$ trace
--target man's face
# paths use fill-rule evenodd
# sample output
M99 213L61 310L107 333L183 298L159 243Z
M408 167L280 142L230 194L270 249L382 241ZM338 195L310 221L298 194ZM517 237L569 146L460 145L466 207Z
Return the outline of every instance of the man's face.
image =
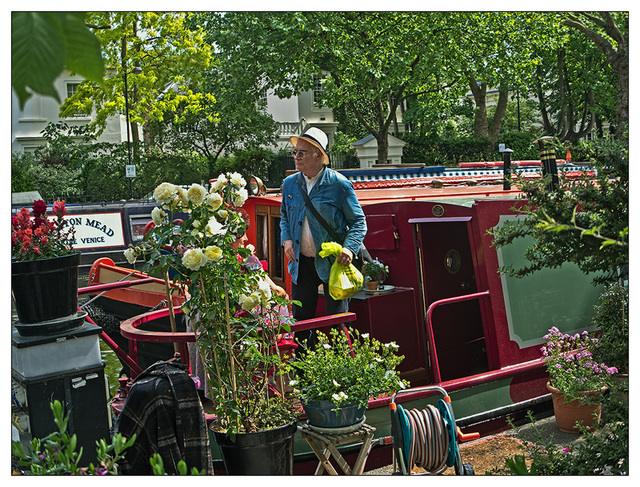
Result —
M297 153L294 157L295 161L296 169L309 178L316 176L322 169L324 165L322 161L322 154L314 145L303 139L299 139L295 147Z

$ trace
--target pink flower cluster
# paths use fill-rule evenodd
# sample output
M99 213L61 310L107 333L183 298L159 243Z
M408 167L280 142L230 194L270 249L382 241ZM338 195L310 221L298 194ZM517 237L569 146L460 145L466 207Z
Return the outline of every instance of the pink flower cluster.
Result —
M47 219L47 206L44 200L36 200L33 204L31 214L24 206L12 219L12 232L11 236L12 254L12 260L21 261L55 257L72 253L73 232L64 228L67 224L63 217L66 213L65 201L55 201L52 207L52 213L55 219Z
M552 385L565 393L572 392L598 389L606 384L606 377L619 371L615 367L609 367L603 363L598 363L594 360L592 352L599 339L590 336L587 331L574 335L564 334L556 327L552 327L544 337L547 341L546 345L541 348Z

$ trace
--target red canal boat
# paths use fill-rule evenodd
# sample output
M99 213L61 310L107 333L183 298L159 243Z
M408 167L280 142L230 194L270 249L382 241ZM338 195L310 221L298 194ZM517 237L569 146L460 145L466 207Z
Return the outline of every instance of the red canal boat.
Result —
M322 329L349 320L351 326L384 342L395 341L405 358L400 367L401 375L411 382L411 388L394 400L405 408L423 408L439 398L427 386L438 386L450 394L457 424L465 432L494 433L509 427L506 417L523 418L528 410L544 414L551 409L540 349L547 330L553 325L568 333L590 328L592 310L602 289L593 286L590 279L573 266L541 271L523 279L510 278L497 272L501 266L522 263L527 242L498 249L493 246L489 230L519 216L514 209L526 203L517 190L504 189L502 167L479 162L480 167L464 167L453 171L442 168L408 167L342 171L352 181L367 218L368 231L364 242L371 255L389 266L390 271L383 290L361 291L351 300L349 315L321 318L325 304L320 299L317 318L293 327ZM267 261L270 277L291 292L291 283L279 237L281 193L264 189L256 179L250 187L254 193L244 205L252 221L247 235L260 259ZM171 332L159 339L152 333L141 331L145 324L169 313L165 310L132 317L121 324L121 333L131 341L172 341ZM390 436L389 398L370 400L366 422L376 428L376 439ZM391 464L391 448L380 440L371 450L365 469ZM296 473L308 472L308 460L315 460L307 444L296 434ZM528 177L540 177L539 164L513 163L515 170ZM583 168L565 168L570 177L584 177ZM174 341L192 341L192 337L179 333Z

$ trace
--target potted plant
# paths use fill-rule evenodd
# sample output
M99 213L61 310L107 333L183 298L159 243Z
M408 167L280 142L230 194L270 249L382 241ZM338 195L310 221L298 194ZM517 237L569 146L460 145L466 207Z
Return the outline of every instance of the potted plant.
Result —
M596 361L593 356L593 352L598 343L598 339L590 336L586 330L581 334L570 335L563 333L553 326L545 337L547 344L541 348L549 378L547 387L552 394L553 405L557 424L560 430L572 433L579 433L580 429L575 424L580 421L585 427L589 428L599 423L601 411L601 396L609 384L611 375L617 373L617 369Z
M382 394L391 394L407 387L408 383L400 378L396 368L405 357L397 354L398 346L393 342L383 344L373 338L367 333L363 334L345 327L344 329L332 328L328 335L318 331L314 350L306 350L302 357L296 357L292 364L298 371L298 377L288 383L298 390L309 424L313 428L341 428L358 427L364 420L364 413L369 399L377 397Z
M145 272L167 279L169 271L176 274L173 280L184 293L186 300L181 309L196 334L196 341L209 385L217 419L214 431L228 473L292 473L293 439L299 414L292 401L280 396L269 384L270 371L286 374L289 366L278 351L277 341L280 334L290 331L288 318L283 318L281 311L290 303L271 291L268 278L250 248L238 247L238 241L245 233L246 223L239 209L247 199L246 182L238 173L219 175L209 191L195 183L187 190L165 182L155 189L154 196L159 205L151 212L154 226L140 246L126 250L130 262L143 252L147 258ZM236 461L231 457L235 453L251 455L243 441L263 447L254 457L262 461L252 467L250 458L243 457ZM277 446L273 446L270 438L250 439L251 435L275 432ZM272 465L276 461L263 458L269 452L286 460L283 465ZM189 216L176 222L167 213L178 211ZM277 470L264 470L266 465ZM281 449L287 449L283 457Z
M389 270L388 266L387 266L377 258L369 262L365 262L362 269L363 276L365 276L367 288L371 290L377 289L380 281L383 281L388 276Z
M66 209L64 201L56 201L52 206L52 218L47 217L47 205L44 200L35 200L31 212L24 207L12 217L11 247L12 251L12 292L19 321L15 324L19 333L25 335L57 333L78 326L78 321L82 322L83 317L79 315L77 305L78 271L80 260L80 253L73 248L74 236L73 227L64 219Z

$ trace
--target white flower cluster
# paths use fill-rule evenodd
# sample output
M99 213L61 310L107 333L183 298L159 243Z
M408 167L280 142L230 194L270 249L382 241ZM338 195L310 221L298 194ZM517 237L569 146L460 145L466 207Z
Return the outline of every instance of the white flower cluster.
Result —
M240 207L246 202L248 195L244 178L238 172L226 174L222 174L213 182L209 193L203 185L193 183L188 189L171 183L163 182L155 188L153 195L158 206L152 210L151 217L153 224L158 227L167 223L168 217L166 210L193 214L192 210L196 207L204 205L217 214L204 221L193 219L191 226L187 231L190 235L200 238L226 235L229 232L237 233L242 223L238 216L232 221L227 219L230 213L225 206ZM212 245L205 248L189 248L182 256L182 263L189 269L196 271L208 263L218 261L222 256L222 251L219 247ZM124 253L125 257L129 263L133 264L141 250L136 248L128 248Z

